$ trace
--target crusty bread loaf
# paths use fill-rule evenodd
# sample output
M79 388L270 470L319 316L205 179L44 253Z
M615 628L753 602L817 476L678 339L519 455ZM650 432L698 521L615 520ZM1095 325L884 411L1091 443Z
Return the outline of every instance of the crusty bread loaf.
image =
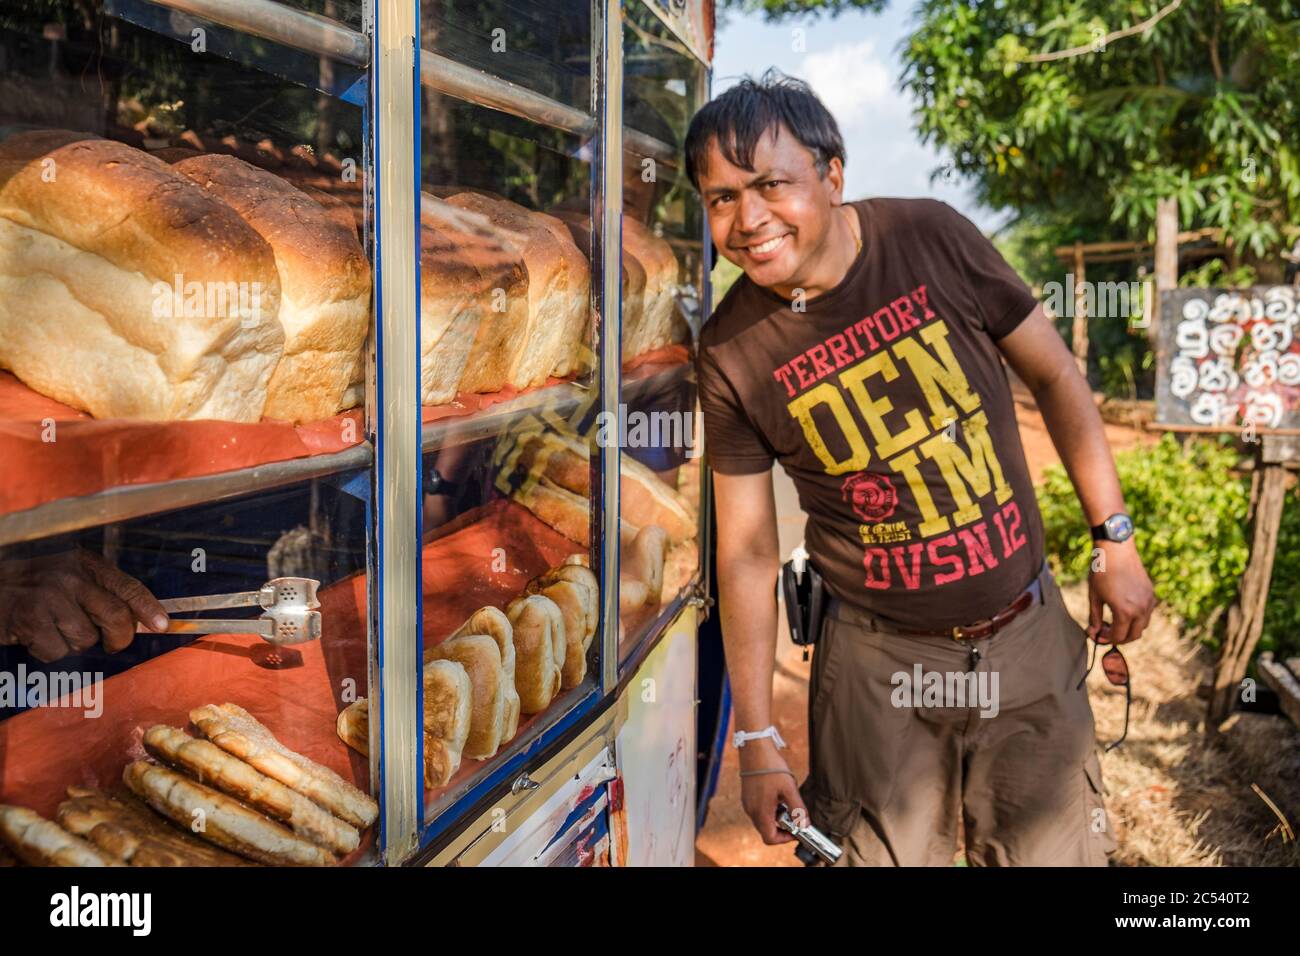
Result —
M272 248L234 209L151 155L123 144L56 129L17 133L0 142L0 364L38 392L102 418L259 420L266 403L268 383L284 349L284 333L279 319L280 285Z
M623 223L623 249L640 263L646 273L641 319L633 331L631 341L623 340L623 361L673 342L675 334L680 334L680 326L672 321L676 311L674 295L678 274L678 264L670 246L665 240L657 236L645 225L630 217L625 217Z
M471 726L473 689L467 670L458 661L436 658L423 665L423 687L424 779L426 789L435 789L446 785L459 767Z
M654 471L625 453L620 459L620 516L636 527L660 526L667 534L670 541L676 543L695 537L697 533L697 519L693 509L682 495L663 481Z
M529 210L508 200L457 187L434 187L428 191L450 204L484 216L492 225L521 239L520 251L527 271L526 313L521 316L507 289L507 326L512 331L508 341L500 342L493 334L481 332L471 352L464 388L471 391L498 391L505 383L521 389L542 384L550 374L569 374L579 354L590 301L590 268L563 223L550 216ZM499 350L503 345L508 349L508 363ZM500 313L491 316L495 323ZM504 381L499 378L504 366Z
M124 781L134 794L159 813L206 840L257 862L273 865L326 866L337 862L327 851L234 799L166 767L139 760L128 764L123 773Z
M67 788L67 798L58 807L58 822L68 831L85 838L105 853L122 862L137 867L182 867L249 866L249 861L211 845L172 825L132 799L112 797L98 790L74 785Z
M379 812L375 801L334 772L287 748L264 726L242 707L227 703L220 705L205 705L189 712L190 719L203 734L220 748L248 763L262 773L304 795L358 829L370 826Z
M448 204L427 192L422 199L421 238L421 385L423 405L447 404L458 392L496 392L510 382L511 370L528 331L528 274L521 251L508 238L494 239L460 229L439 210Z
M557 648L555 629L564 627L558 607L549 599L540 595L528 595L515 598L507 607L506 612L511 624L516 654L516 683L523 713L528 714L539 713L547 708L561 687L564 646L562 634Z
M512 739L517 732L520 714L520 702L515 683L516 659L511 624L505 613L498 607L486 606L475 611L451 637L456 637L466 634L487 634L496 641L500 653L503 676L503 689L505 698L502 737L503 743Z
M623 360L634 357L636 343L647 337L641 331L644 321L645 298L647 281L647 272L641 261L629 251L625 242L621 259L622 306L620 332ZM549 213L562 221L568 227L577 246L590 263L592 235L589 211L561 208L550 209ZM591 341L589 332L583 342L589 346Z
M155 724L144 733L144 744L147 751L160 760L186 772L201 783L213 787L286 824L298 835L342 857L350 853L359 846L359 834L356 829L302 795L271 778L207 740L193 738L178 728Z
M278 270L281 290L279 317L285 333L284 353L270 380L264 416L294 422L314 421L335 415L356 372L360 352L369 328L371 281L369 265L351 224L344 225L315 200L275 174L228 155L206 155L181 160L172 167L236 210L271 245Z
M554 484L543 475L539 480L527 480L512 494L513 498L527 508L543 522L572 541L588 546L590 542L590 501Z
M106 867L123 865L120 861L105 853L81 837L68 832L57 824L46 819L28 808L10 805L0 805L0 842L21 861L29 865L47 867Z
M502 441L518 443L512 453L503 457L503 468L523 473L522 494L516 497L544 521L573 540L588 543L589 537L573 537L580 524L576 502L568 498L548 494L546 488L535 492L529 486L542 478L550 486L556 486L584 500L590 497L591 470L588 443L576 436L549 429L544 431L504 437ZM642 463L625 454L620 457L620 516L636 527L659 525L674 543L690 539L697 534L697 520L693 509L683 496Z
M481 760L488 759L497 753L503 739L505 704L505 680L499 649L494 638L484 634L465 634L445 639L428 650L434 660L450 660L461 664L469 676L471 687L471 708L470 727L463 751L464 756Z

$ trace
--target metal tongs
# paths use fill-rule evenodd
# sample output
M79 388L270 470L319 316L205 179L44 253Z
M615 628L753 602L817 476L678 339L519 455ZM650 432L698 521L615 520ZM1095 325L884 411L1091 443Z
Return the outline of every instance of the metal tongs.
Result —
M166 599L160 602L168 613L260 606L265 610L259 618L233 619L172 619L165 633L201 634L222 633L252 633L275 645L293 645L317 639L321 636L321 618L317 593L320 581L299 577L281 577L269 581L258 590L236 593Z

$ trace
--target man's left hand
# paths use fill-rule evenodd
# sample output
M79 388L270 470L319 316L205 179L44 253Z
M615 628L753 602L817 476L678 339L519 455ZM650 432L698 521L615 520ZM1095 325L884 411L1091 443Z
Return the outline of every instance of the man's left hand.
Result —
M1103 643L1122 644L1139 639L1148 624L1156 602L1153 586L1132 539L1121 543L1105 541L1094 542L1101 554L1094 554L1089 577L1090 620L1087 631L1089 638L1096 640L1100 635ZM1103 608L1110 608L1111 620L1107 623L1103 617Z

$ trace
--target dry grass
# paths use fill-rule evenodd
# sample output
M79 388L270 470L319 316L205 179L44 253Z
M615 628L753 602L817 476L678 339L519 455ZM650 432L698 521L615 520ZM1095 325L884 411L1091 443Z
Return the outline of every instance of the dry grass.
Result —
M1213 660L1205 649L1181 636L1179 621L1161 608L1142 640L1123 649L1133 678L1134 695L1128 737L1124 744L1102 757L1108 811L1119 845L1112 864L1128 866L1300 866L1300 843L1284 840L1279 819L1251 787L1257 785L1288 819L1293 830L1300 824L1300 732L1283 717L1249 713L1233 714L1216 743L1207 746L1202 730L1204 703L1194 692ZM1108 743L1118 738L1123 726L1124 691L1106 683L1098 663L1088 680L1099 742ZM1083 584L1064 589L1066 602L1077 619L1086 621L1087 603Z

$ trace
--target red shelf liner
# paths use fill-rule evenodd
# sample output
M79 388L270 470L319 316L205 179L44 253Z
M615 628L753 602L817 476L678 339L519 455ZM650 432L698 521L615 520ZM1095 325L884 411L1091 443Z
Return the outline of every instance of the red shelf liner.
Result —
M237 703L258 718L288 747L335 771L369 793L369 761L345 746L335 732L336 715L347 705L341 699L346 680L351 679L357 696L365 696L367 651L364 573L334 583L320 592L323 632L321 640L282 649L285 662L277 670L260 663L273 648L257 636L217 635L202 638L108 679L99 687L102 716L86 719L81 708L37 707L0 723L0 803L23 804L52 819L69 783L120 791L122 770L129 761L145 757L141 738L148 727L159 722L189 729L188 711L204 703ZM512 502L500 499L465 514L422 550L424 634L439 641L458 628L475 609L488 604L504 607L536 575L582 549ZM478 770L480 762L467 759L452 784Z
M363 411L357 408L325 420L296 426L271 419L249 424L211 420L163 422L100 420L32 391L9 372L0 372L0 463L0 514L21 511L60 499L92 494L114 487L205 476L276 462L341 451L364 440ZM423 407L423 422L470 415L522 393L507 387L496 393L459 395L448 405ZM636 356L625 368L682 362L690 357L684 345L672 345ZM46 418L56 421L54 441L43 441ZM553 386L566 380L550 377L540 388ZM351 440L345 440L345 422L352 421Z

